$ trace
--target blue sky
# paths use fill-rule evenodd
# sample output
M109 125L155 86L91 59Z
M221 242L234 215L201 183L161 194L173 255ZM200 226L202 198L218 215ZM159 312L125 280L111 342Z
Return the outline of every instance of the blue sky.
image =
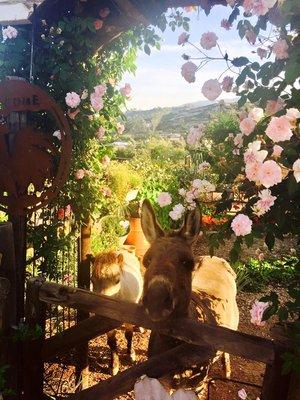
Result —
M149 56L142 52L138 53L137 70L135 76L128 74L124 77L124 82L130 83L132 87L132 99L128 103L128 109L148 109L156 107L174 106L192 102L206 100L201 92L202 85L207 79L218 78L222 72L226 69L226 65L224 61L213 61L196 73L196 82L190 84L184 80L181 74L181 66L185 61L180 57L184 53L197 57L200 54L188 44L183 47L177 45L178 35L184 31L178 28L174 33L169 29L162 34L163 41L161 51L155 50ZM209 31L215 32L219 38L218 42L222 50L226 50L231 58L237 57L243 55L248 57L253 61L257 61L257 56L250 52L255 49L247 43L245 38L242 42L235 27L228 31L220 27L220 23L223 18L228 18L231 11L231 7L215 6L211 11L210 15L206 16L203 10L199 12L188 13L187 16L191 17L190 30L191 34L190 41L195 44L199 44L202 33ZM217 100L234 98L233 93L223 93ZM208 55L220 57L218 50L215 48L207 52ZM234 76L231 72L224 74Z

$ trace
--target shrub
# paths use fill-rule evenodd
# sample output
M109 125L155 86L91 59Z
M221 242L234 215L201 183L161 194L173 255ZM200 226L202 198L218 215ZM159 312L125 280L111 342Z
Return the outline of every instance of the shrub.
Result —
M279 261L278 259L261 261L251 258L246 264L238 263L234 264L234 268L238 276L242 277L245 272L244 278L245 277L242 288L243 290L253 292L259 292L264 291L269 284L276 283L285 286L296 282L297 278L299 279L299 257L285 257Z

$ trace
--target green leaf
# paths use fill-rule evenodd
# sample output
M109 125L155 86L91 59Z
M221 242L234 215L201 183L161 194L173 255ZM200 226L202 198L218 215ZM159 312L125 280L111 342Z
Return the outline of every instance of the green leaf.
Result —
M255 71L258 71L260 67L260 64L257 62L255 62L251 64L251 69Z
M145 44L144 47L144 52L148 55L152 54L151 53L151 50L148 44Z
M184 21L183 24L183 28L185 31L189 31L190 28L188 23Z
M248 64L249 63L249 59L246 57L237 57L239 58L234 58L231 62L233 66L238 67L244 66Z

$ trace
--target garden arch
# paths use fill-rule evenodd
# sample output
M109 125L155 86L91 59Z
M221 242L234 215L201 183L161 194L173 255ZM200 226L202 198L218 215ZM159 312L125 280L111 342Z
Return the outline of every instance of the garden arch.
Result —
M191 5L189 1L167 1L163 2L153 1L149 2L121 1L74 2L66 5L66 2L52 2L47 0L36 9L36 17L41 20L48 19L54 22L60 19L65 15L73 14L79 16L94 16L95 11L100 7L107 6L116 11L111 24L114 28L107 31L101 31L94 42L94 50L102 49L109 43L130 27L141 23L147 25L150 23L155 23L156 18L169 7L173 6L177 7ZM53 301L53 296L47 299L47 295L43 296L43 290L47 290L47 284L38 285L35 281L32 286L38 286L37 296L33 296L33 309L39 309L40 301ZM278 378L278 360L277 349L272 349L271 366L267 375L267 380L273 381ZM67 293L69 297L68 289L64 288L52 287L52 289L50 284L50 294L58 292L55 300L61 304L67 304L58 295ZM199 5L208 12L211 6L218 4L226 5L225 1L209 1L195 1L195 5ZM87 392L81 394L75 395L74 398L89 399ZM27 389L28 398L33 399L31 390L37 390L30 385ZM36 316L28 315L28 321L32 324L37 321ZM279 392L275 393L277 389L273 389L271 396L275 399ZM81 305L84 310L94 311L92 309ZM37 351L39 355L39 343L35 343ZM27 376L28 382L33 383L34 381L30 380L30 376ZM96 392L90 391L89 396L93 396ZM81 325L80 329L86 329L86 325ZM90 295L79 291L78 293L88 296ZM36 360L38 366L42 359ZM264 343L267 347L272 345L269 343ZM106 310L102 315L107 317ZM135 317L131 317L132 321L136 321ZM66 333L74 337L72 332ZM273 361L275 360L276 368L274 368ZM273 399L268 395L267 400ZM104 302L106 308L109 305ZM94 320L88 322L94 324ZM116 316L116 320L121 318ZM74 304L77 304L73 298Z

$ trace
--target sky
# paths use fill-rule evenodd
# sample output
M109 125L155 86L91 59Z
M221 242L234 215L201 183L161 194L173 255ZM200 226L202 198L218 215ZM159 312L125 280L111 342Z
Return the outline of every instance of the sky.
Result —
M188 44L183 47L177 45L178 35L184 31L180 28L173 32L169 28L161 35L163 39L161 51L153 50L150 56L141 51L138 53L137 64L137 70L135 76L127 73L124 77L123 83L127 82L131 84L132 88L132 100L128 101L127 109L149 109L157 107L163 107L181 105L183 104L206 100L200 91L205 80L218 78L227 67L224 60L210 62L207 66L197 72L195 83L187 83L181 75L181 65L186 62L180 57L184 53L195 57L199 57L198 51ZM209 16L206 16L203 10L196 12L185 14L191 18L190 27L190 41L195 44L199 45L200 40L202 33L209 31L215 32L219 39L218 42L222 51L227 51L229 58L239 57L243 55L249 57L253 61L259 61L256 55L250 52L254 50L248 43L246 39L241 40L235 27L228 31L221 27L220 23L223 18L228 18L231 11L231 7L218 6L213 7ZM223 93L217 100L226 99L234 99L234 93ZM206 52L209 56L220 56L219 50L215 48ZM223 76L229 75L234 76L232 73L227 73Z

